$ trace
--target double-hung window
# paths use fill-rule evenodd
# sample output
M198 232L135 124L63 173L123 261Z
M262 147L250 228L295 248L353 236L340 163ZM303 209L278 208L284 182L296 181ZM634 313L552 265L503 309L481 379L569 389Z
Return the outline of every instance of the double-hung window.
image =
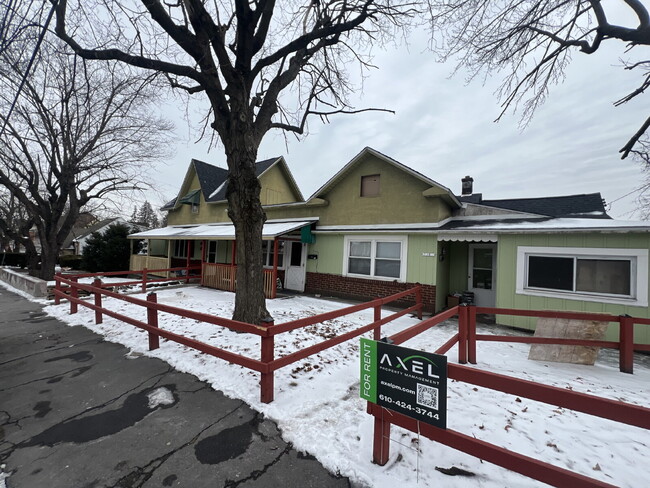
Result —
M208 245L206 255L206 262L220 264L231 264L232 248L232 241L218 240L220 241L208 241Z
M263 263L264 267L271 268L273 267L274 260L274 256L275 242L277 241L271 240L263 240L262 245ZM285 248L285 241L278 241L278 269L283 269Z
M345 250L344 275L404 281L406 276L406 238L388 237L384 238L347 236L345 240Z
M189 241L183 240L178 240L174 241L174 252L173 257L180 258L186 258L187 256L187 242Z
M648 299L648 250L639 249L567 248L518 247L517 260L517 293L524 294L566 298L574 300L599 301L646 306Z

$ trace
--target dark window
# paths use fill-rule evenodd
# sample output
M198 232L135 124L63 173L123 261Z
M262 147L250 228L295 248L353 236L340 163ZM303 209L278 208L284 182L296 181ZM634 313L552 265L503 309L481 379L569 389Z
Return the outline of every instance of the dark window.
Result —
M184 258L187 257L187 241L183 240L176 240L174 246L174 257Z
M302 249L303 245L299 242L292 242L291 246L291 253L290 266L294 266L297 267L301 266L302 262Z
M539 256L530 256L528 270L528 287L573 291L574 258Z
M615 295L632 296L632 261L628 259L598 259L575 257L537 256L528 256L528 268L527 287L554 290L589 293L605 295Z
M376 175L361 176L361 184L360 197L374 197L379 196L380 192L380 175L376 174Z

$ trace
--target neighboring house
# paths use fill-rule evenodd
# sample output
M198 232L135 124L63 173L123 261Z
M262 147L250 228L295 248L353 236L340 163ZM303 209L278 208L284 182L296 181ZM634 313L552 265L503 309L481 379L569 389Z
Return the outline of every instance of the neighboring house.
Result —
M94 232L103 233L110 227L114 225L125 225L134 230L141 231L146 230L147 227L139 224L135 224L127 221L121 217L104 219L82 227L75 226L64 242L62 253L81 255L88 240Z
M484 201L481 194L473 194L471 177L463 180L463 194L457 197L449 188L370 148L365 148L307 200L303 199L282 157L257 163L263 204L268 219L263 232L267 296L274 296L277 278L286 289L357 298L370 298L403 290L417 283L422 284L424 301L430 310L442 310L450 293L471 292L477 305L529 309L575 310L648 317L648 292L650 223L613 220L607 215L600 194ZM194 264L203 266L204 285L234 290L234 228L227 218L225 195L227 171L193 159L177 198L164 207L169 211L169 227L135 234L131 238L149 239L149 256L133 256L132 269ZM534 319L499 317L499 322L534 329ZM650 343L650 329L637 327L635 341Z

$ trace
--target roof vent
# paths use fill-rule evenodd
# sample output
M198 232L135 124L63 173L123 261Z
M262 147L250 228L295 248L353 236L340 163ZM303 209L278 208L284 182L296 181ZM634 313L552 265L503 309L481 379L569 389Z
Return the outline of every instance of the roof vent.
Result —
M462 191L461 195L463 196L467 196L472 194L473 192L473 178L469 176L465 176L461 181L462 181Z

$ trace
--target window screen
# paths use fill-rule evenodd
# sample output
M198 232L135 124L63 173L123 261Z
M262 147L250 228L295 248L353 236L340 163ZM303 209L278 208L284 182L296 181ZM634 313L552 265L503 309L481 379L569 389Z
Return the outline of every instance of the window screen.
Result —
M577 267L576 290L579 291L608 294L627 295L631 295L631 262L628 260L614 260L580 259L577 260Z

